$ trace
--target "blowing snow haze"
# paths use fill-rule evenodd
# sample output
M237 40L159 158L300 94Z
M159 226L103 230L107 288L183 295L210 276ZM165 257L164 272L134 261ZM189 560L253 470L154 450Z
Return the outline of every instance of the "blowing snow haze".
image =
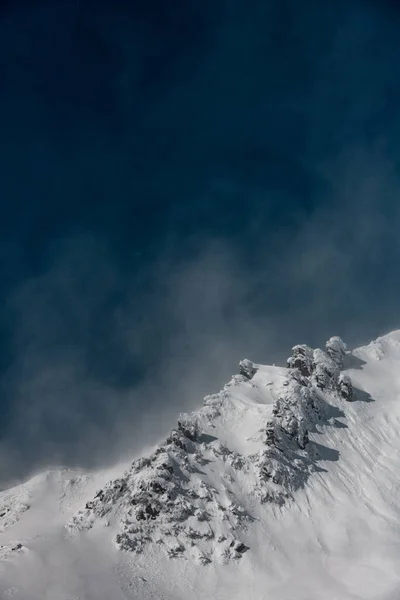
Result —
M141 449L167 431L181 409L191 410L203 395L221 388L244 356L263 363L282 362L295 341L317 346L336 333L354 347L399 326L398 283L400 212L399 194L400 12L396 1L256 1L70 0L17 1L0 3L0 258L1 482L53 465L92 467Z

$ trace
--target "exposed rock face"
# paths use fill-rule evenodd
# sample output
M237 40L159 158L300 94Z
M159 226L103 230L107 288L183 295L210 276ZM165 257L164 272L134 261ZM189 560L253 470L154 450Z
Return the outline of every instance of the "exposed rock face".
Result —
M294 346L292 355L287 362L289 368L298 369L305 378L312 376L316 385L322 389L329 388L333 389L337 387L340 371L344 366L344 359L346 352L346 345L338 336L330 338L326 344L326 351L319 349L314 350L306 345L298 345Z
M309 346L305 345L297 345L292 348L293 354L289 358L287 362L288 367L298 369L303 376L308 377L311 375L313 368L313 350Z
M341 374L339 378L339 385L340 393L343 398L348 401L352 401L354 398L354 392L352 384L349 376L342 374Z
M288 362L289 370L279 369L280 377L272 404L251 400L249 405L242 398L263 396L267 385L252 362L247 359L240 362L240 376L234 376L221 392L205 397L203 408L195 413L181 415L175 428L151 456L134 461L130 469L119 478L108 483L68 524L69 531L90 529L97 520L118 518L120 525L115 541L119 549L140 552L151 542L163 547L172 559L189 553L204 565L214 560L240 559L247 550L245 532L253 518L254 503L272 502L281 505L305 484L317 467L318 457L310 433L330 422L329 403L333 398L352 400L351 380L340 372L346 347L339 338L331 338L327 344L327 351L314 350L304 345L295 346ZM241 419L246 419L248 406L256 408L255 413L265 415L264 424L257 419L251 449L246 453L242 443L235 449L234 437L242 435ZM243 493L243 480L247 482Z
M196 421L191 421L189 417L185 417L183 414L178 421L178 429L185 437L193 442L197 441L198 435L198 427Z
M346 345L340 337L334 336L329 339L326 343L326 352L330 357L335 362L339 369L342 369L344 366L344 356L345 358L347 348Z
M333 390L337 390L337 388L340 372L338 365L328 354L317 348L314 352L314 358L312 378L316 386L323 390L328 389Z
M314 431L316 423L324 423L328 417L325 413L325 403L310 378L305 377L295 368L288 377L282 392L273 406L272 418L267 424L265 431L265 440L266 448L259 454L258 461L260 484L258 488L258 496L262 502L271 501L281 504L297 489L303 486L314 468L314 464L307 451L310 442L309 431ZM267 481L272 485L264 486Z
M240 370L240 374L247 379L251 380L253 378L257 371L257 369L252 362L248 359L244 359L240 361L239 366Z

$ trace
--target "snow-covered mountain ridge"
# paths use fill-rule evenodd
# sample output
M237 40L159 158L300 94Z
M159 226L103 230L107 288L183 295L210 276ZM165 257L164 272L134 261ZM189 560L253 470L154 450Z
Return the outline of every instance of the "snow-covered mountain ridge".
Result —
M325 450L309 439L310 432L342 425L335 418L345 416L334 404L335 397L353 400L351 381L339 372L344 366L346 347L340 338L335 337L327 342L326 351L314 350L304 345L295 346L288 362L288 369L255 365L247 359L240 362L240 375L234 376L220 393L205 397L203 409L188 415L181 415L176 427L151 456L134 461L129 470L97 492L94 498L68 523L69 530L86 530L101 522L107 524L116 519L120 524L115 540L120 549L141 552L146 544L155 543L164 548L170 558L189 553L202 564L215 560L225 561L231 558L239 558L250 548L247 536L248 524L257 520L257 505L269 502L281 505L299 488L304 486L310 474L321 469L317 466Z
M131 464L92 474L65 469L47 472L0 494L0 599L31 600L125 600L210 600L265 600L276 597L280 600L397 600L400 596L400 506L397 498L400 491L400 331L396 331L349 353L339 338L330 339L324 351L296 345L286 367L269 367L242 360L239 371L220 393L206 397L202 409L180 417L176 427L158 446Z

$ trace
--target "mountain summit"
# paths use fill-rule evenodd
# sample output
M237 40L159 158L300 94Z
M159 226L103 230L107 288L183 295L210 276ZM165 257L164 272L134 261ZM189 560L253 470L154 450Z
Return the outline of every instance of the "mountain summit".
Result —
M330 339L323 350L295 345L285 367L265 366L244 359L239 366L239 373L218 393L206 397L200 410L180 416L175 427L150 455L133 461L126 469L88 474L65 469L46 473L0 495L0 598L33 599L169 599L260 599L267 598L321 600L370 598L388 600L400 598L400 507L397 496L400 486L400 443L398 435L400 416L400 331L396 331L350 353L339 336Z

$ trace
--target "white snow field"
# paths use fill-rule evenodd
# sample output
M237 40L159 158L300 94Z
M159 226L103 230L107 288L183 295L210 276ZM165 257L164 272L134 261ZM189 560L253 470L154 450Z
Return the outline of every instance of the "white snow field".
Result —
M396 331L349 353L339 338L331 338L324 351L296 345L286 368L262 366L243 360L239 371L220 393L205 398L203 407L193 414L180 416L176 429L144 458L106 472L88 474L65 469L47 472L0 494L0 598L19 600L347 600L400 600L400 331Z

